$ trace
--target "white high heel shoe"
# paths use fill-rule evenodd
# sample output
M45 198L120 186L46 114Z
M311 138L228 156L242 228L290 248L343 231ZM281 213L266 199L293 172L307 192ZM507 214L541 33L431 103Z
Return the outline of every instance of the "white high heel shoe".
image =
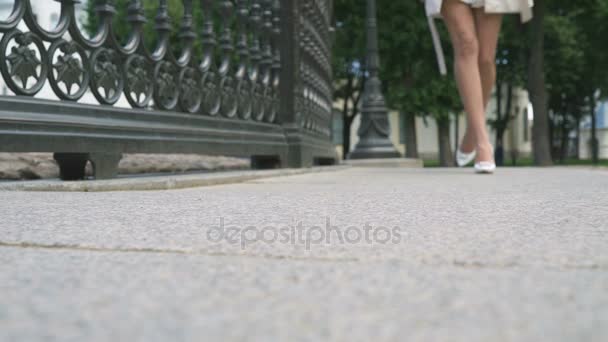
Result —
M456 160L457 164L459 167L463 167L467 165L473 161L475 159L476 155L476 150L473 150L473 151L469 153L465 153L460 150L458 147L456 155Z
M495 172L496 166L494 162L483 161L481 162L475 163L474 168L476 173L481 174L491 174Z
M482 161L475 163L474 168L475 172L479 174L493 174L496 169L496 165L494 161L490 161ZM494 150L493 145L491 149L492 157L494 154Z

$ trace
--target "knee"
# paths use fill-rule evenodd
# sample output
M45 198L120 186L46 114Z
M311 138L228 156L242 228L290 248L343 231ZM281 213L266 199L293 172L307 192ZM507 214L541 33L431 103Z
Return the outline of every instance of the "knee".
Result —
M462 58L472 58L479 59L479 46L477 38L471 34L461 34L458 38L455 46L455 50L457 57Z

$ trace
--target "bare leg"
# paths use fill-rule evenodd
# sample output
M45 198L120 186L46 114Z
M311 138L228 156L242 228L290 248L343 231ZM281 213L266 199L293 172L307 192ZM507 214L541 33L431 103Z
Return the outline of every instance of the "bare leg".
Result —
M496 80L496 52L498 40L502 22L502 14L491 14L485 13L484 9L479 8L474 10L479 48L479 57L478 62L481 79L484 104L484 113L487 112L487 108ZM481 156L477 160L490 160L494 158L485 158L485 153L478 150ZM492 154L491 148L487 153Z
M484 103L486 109L496 80L496 52L498 40L502 22L502 14L491 14L485 13L483 9L474 9L474 11L479 47L479 57L478 61L481 79Z
M446 0L443 5L442 13L449 31L455 53L455 73L461 98L467 113L468 125L468 133L474 140L474 146L478 152L477 161L483 161L493 160L485 120L485 108L481 77L479 67L479 45L473 10L469 6L458 0ZM469 152L465 149L463 145L462 151Z

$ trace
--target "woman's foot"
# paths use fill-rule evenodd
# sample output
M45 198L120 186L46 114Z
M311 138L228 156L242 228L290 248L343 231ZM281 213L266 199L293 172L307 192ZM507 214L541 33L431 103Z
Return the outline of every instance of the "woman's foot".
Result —
M459 167L464 167L470 163L474 160L476 156L476 152L474 144L472 143L472 139L470 139L468 133L466 133L460 146L457 150L456 157L456 162Z
M459 147L459 150L464 153L467 154L474 152L475 152L475 145L474 140L470 134L468 128Z
M469 164L475 159L476 155L476 151L474 149L473 151L469 153L465 153L458 149L456 153L456 162L459 167L463 167L468 165Z
M477 156L476 161L474 167L476 173L485 174L490 174L495 171L496 167L493 155L493 149L492 145L488 145L484 146L477 146Z
M485 144L483 145L478 145L476 148L477 153L476 162L494 162L493 150L493 146L490 144Z

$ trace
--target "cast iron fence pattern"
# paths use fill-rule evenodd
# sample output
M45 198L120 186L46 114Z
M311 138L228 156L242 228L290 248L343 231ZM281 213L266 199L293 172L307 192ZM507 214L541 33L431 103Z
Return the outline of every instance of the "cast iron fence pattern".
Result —
M61 4L61 14L56 26L49 31L38 24L30 0L15 0L12 14L0 24L0 69L4 81L15 95L0 97L0 150L25 152L36 151L54 152L64 178L81 178L87 159L93 163L96 178L113 178L121 153L199 153L250 156L255 167L288 166L299 167L335 161L330 139L332 91L331 56L331 1L311 0L288 0L182 1L184 12L180 23L171 23L167 0L157 0L156 18L146 18L142 0L128 0L127 18L131 33L124 41L116 37L112 24L116 9L113 0L96 0L95 5L99 26L95 34L85 35L77 24L75 5L79 0L55 0ZM156 46L150 50L144 43L144 23L154 19ZM44 100L35 97L48 82L58 101ZM77 102L89 91L99 104L93 105ZM201 28L194 24L194 6L199 6L202 13ZM131 108L122 108L114 105L124 96ZM178 48L171 39L174 26L178 26ZM194 46L198 39L202 52L197 54Z

